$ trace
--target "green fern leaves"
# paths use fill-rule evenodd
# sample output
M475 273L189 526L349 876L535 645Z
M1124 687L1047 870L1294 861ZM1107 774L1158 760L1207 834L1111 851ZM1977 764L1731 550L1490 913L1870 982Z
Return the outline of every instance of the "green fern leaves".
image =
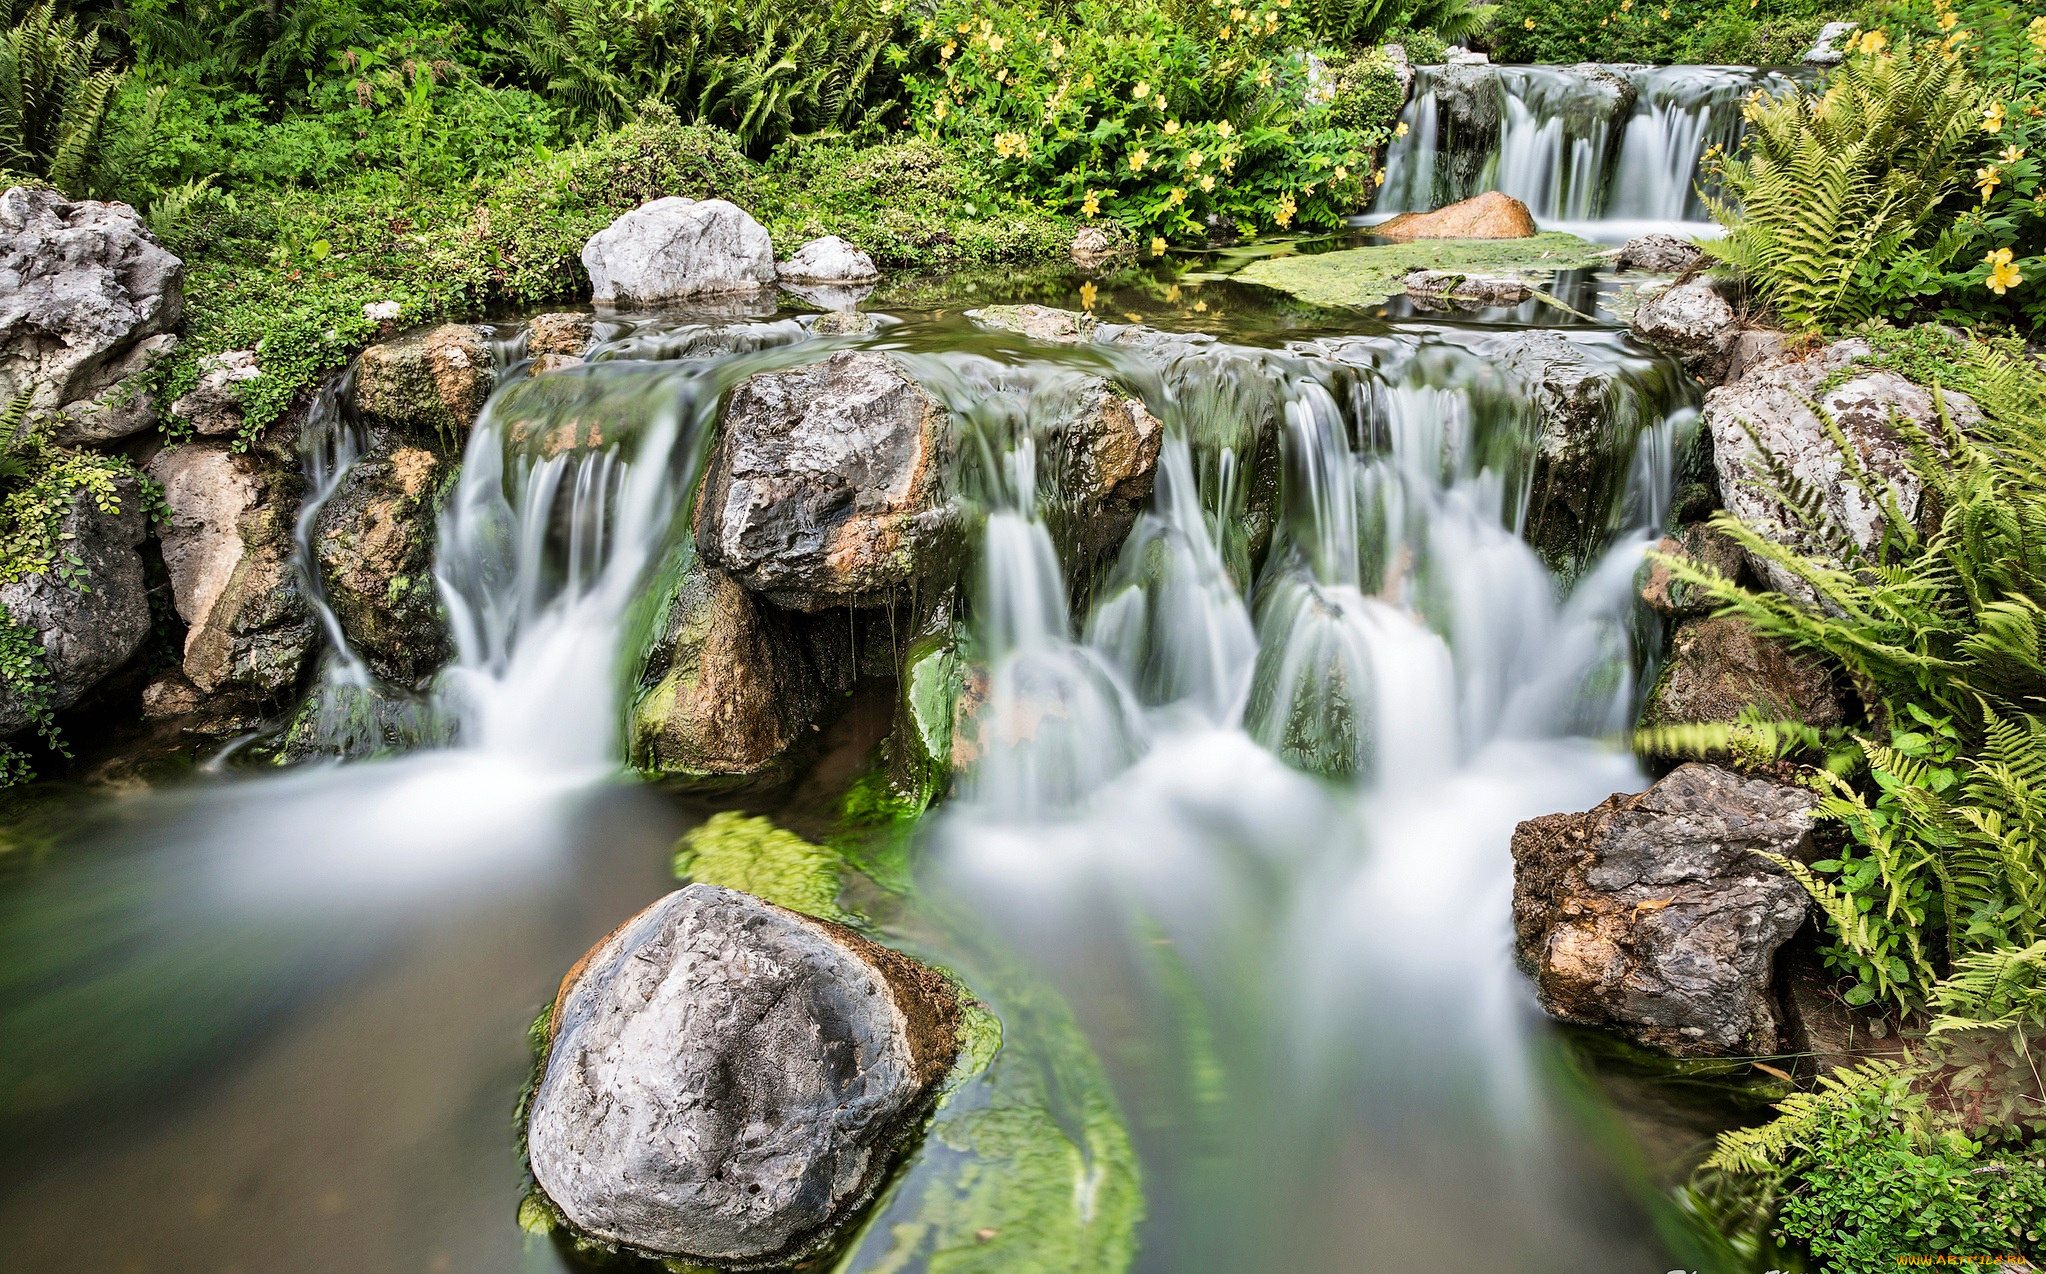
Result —
M97 29L80 36L76 15L56 18L53 0L44 0L30 8L21 23L0 34L0 167L36 176L71 194L81 194L103 143L110 104L124 74L102 65Z

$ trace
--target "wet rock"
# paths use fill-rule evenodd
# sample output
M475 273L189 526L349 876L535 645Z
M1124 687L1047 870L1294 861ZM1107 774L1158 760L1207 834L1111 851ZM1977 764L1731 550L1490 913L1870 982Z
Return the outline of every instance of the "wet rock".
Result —
M1083 556L1098 556L1121 544L1151 494L1164 430L1142 402L1123 393L1105 381L1095 381L1081 392L1074 411L1059 425L1053 451L1058 458L1062 516L1071 520L1072 542Z
M838 236L827 236L806 242L790 259L777 266L778 279L800 283L847 283L871 281L880 276L869 255Z
M553 353L542 354L531 360L528 369L528 375L537 376L585 365L585 360L579 356Z
M1616 269L1679 274L1703 263L1706 255L1695 245L1668 234L1653 233L1629 239L1622 247L1616 259Z
M878 316L852 310L832 310L816 317L810 326L810 332L819 335L843 335L864 334L878 331L882 325Z
M1762 853L1806 859L1812 855L1811 815L1818 798L1813 792L1694 762L1680 767L1643 794L1614 796L1589 812L1551 815L1522 822L1514 833L1516 951L1545 1011L1565 1021L1618 1030L1642 1045L1680 1056L1751 1055L1777 1052L1781 1041L1771 991L1774 954L1804 924L1810 903L1806 891Z
M387 433L373 433L371 444L318 513L311 536L328 602L350 646L386 681L403 686L422 687L445 660L450 649L431 568L437 525L437 491L452 466L436 453Z
M1637 90L1634 83L1605 64L1586 62L1573 65L1570 70L1583 80L1588 91L1579 109L1588 109L1603 118L1610 128L1616 128L1610 143L1617 148L1620 138L1617 129L1622 129L1637 100Z
M354 381L355 408L366 420L426 435L454 436L466 431L480 413L496 384L494 361L482 331L469 325L447 324L426 333L369 347L359 358Z
M69 567L69 580L45 570L0 586L0 608L12 623L28 628L40 636L50 692L50 707L60 711L78 702L91 689L130 660L148 637L151 623L139 547L148 529L140 485L131 475L115 479L115 512L102 511L89 491L76 493L62 516L58 532ZM0 681L0 736L16 733L33 724L29 709L6 681Z
M872 283L848 284L806 284L783 282L780 287L791 295L822 310L833 311L851 311L873 294L875 288Z
M1844 61L1844 52L1841 46L1847 37L1859 27L1858 21L1834 21L1826 24L1822 27L1813 46L1803 54L1800 60L1806 65L1823 66L1837 65Z
M703 560L780 605L806 611L841 605L880 605L917 576L920 557L950 525L937 499L950 418L944 408L888 355L868 352L842 352L811 366L753 375L730 392L718 444L710 459L696 515L696 541Z
M1614 477L1610 456L1609 419L1620 384L1619 369L1591 361L1579 347L1554 330L1528 329L1499 337L1479 350L1504 374L1534 413L1538 441L1524 524L1526 540L1560 569L1578 563L1601 540Z
M1667 289L1643 301L1634 313L1629 329L1637 340L1676 357L1701 381L1716 385L1724 378L1739 334L1739 325L1731 305L1708 282L1696 281Z
M1795 720L1820 729L1845 723L1848 701L1823 660L1810 653L1795 651L1736 617L1697 617L1682 621L1672 636L1667 661L1643 708L1643 726L1707 722L1733 723L1751 706L1772 720Z
M1126 242L1119 240L1106 229L1096 226L1085 226L1076 232L1069 248L1069 256L1076 266L1090 270L1097 269L1130 251L1130 247Z
M979 327L990 330L1012 332L1035 340L1064 344L1079 344L1091 341L1100 325L1093 315L1032 304L990 306L967 311L966 316Z
M1508 239L1533 237L1539 231L1525 203L1497 191L1489 191L1431 212L1405 212L1373 228L1373 234L1399 242L1421 239Z
M246 459L234 456L224 444L191 443L160 452L147 466L148 476L162 486L169 516L158 533L177 611L188 627L186 649L189 653L247 550L239 524L261 497L263 485Z
M593 284L593 300L603 304L649 304L706 294L752 291L774 283L777 272L769 232L743 210L726 200L667 197L650 202L622 216L587 242L580 256Z
M1498 72L1481 54L1452 58L1434 73L1431 88L1436 97L1442 132L1437 156L1439 192L1461 193L1475 190L1487 159L1499 142L1506 94Z
M200 710L204 704L204 698L190 681L176 670L162 674L151 680L144 688L141 699L142 716L146 720L163 720L190 715Z
M69 441L108 441L149 426L139 415L108 412L103 393L144 369L176 344L168 334L182 316L183 262L156 243L135 211L123 204L68 200L57 191L16 186L0 194L0 405L28 392L34 411L79 410L96 422L97 439L78 436Z
M243 416L239 399L239 387L261 375L255 349L222 352L200 359L200 377L195 387L173 402L170 409L172 415L188 423L197 434L215 436L234 433L241 427Z
M1475 307L1513 306L1530 299L1534 293L1529 284L1520 278L1509 276L1466 275L1452 271L1417 270L1403 279L1406 295L1420 303L1452 303Z
M1854 339L1834 343L1815 358L1774 362L1708 394L1704 412L1725 507L1763 536L1821 560L1832 560L1834 542L1845 541L1859 554L1872 554L1880 544L1885 524L1880 509L1851 477L1843 457L1808 404L1814 403L1836 423L1862 470L1887 488L1888 496L1906 519L1919 519L1923 487L1909 468L1910 447L1892 425L1892 416L1931 431L1937 420L1931 392L1888 370L1853 371L1856 360L1869 356L1868 343ZM1823 531L1808 530L1779 503L1759 443L1798 483L1816 495L1825 523ZM1814 605L1818 597L1799 576L1764 559L1755 559L1751 565L1768 586ZM1966 395L1949 391L1944 397L1953 423L1966 431L1980 422L1980 412ZM1820 388L1837 372L1848 378L1822 393Z
M302 485L294 475L277 469L258 472L259 501L236 520L233 531L242 544L239 559L210 607L188 633L183 664L185 675L201 694L254 703L272 702L296 688L306 660L319 638L316 618L305 600L293 558L292 536ZM173 506L173 528L178 520Z
M715 886L694 883L667 896L620 927L569 971L549 1024L549 1053L531 1107L526 1144L535 1180L571 1224L590 1235L649 1254L742 1269L784 1265L816 1251L877 1189L902 1141L911 1134L959 1048L960 1008L948 984L936 973L845 928Z
M528 325L526 349L529 356L556 355L580 357L588 353L592 340L594 315L569 312L543 314L535 317Z
M647 661L633 715L632 765L643 771L686 780L697 786L718 786L720 780L748 779L775 772L808 734L821 709L821 694L801 641L787 617L748 592L723 571L698 565L684 577Z
M1656 546L1656 552L1664 556L1677 557L1708 568L1737 583L1746 583L1746 553L1735 541L1701 521L1682 528L1676 536L1663 539ZM1707 615L1716 607L1709 597L1676 578L1668 565L1653 559L1643 566L1640 595L1644 603L1665 619L1679 619Z

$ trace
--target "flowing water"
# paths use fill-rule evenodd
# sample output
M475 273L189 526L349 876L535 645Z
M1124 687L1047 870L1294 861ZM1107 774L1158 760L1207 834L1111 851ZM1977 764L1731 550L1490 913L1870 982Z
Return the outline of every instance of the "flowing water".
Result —
M1617 1117L1537 1010L1511 959L1512 826L1645 784L1623 742L1656 650L1632 593L1641 551L1661 529L1696 395L1671 364L1592 324L1556 329L1570 354L1610 380L1591 471L1546 456L1519 317L1458 321L1307 314L1237 287L1132 274L1087 302L1148 323L1075 348L980 332L956 312L1021 285L949 280L950 300L898 305L875 334L822 338L791 314L718 322L679 313L614 324L588 366L531 379L512 340L500 389L473 430L439 530L436 576L456 655L425 693L380 688L329 621L314 750L355 760L235 768L116 797L74 794L45 809L0 890L0 1268L31 1270L560 1270L573 1258L516 1226L521 1169L510 1113L529 1064L524 1028L583 949L668 888L667 850L700 813L622 775L621 719L667 581L688 557L690 501L725 388L850 345L890 350L953 411L962 438L950 487L972 531L945 649L985 669L978 758L916 830L915 884L851 885L892 940L958 971L1003 1022L1002 1051L946 1105L835 1270L1613 1270L1700 1266ZM1139 392L1167 430L1153 492L1121 549L1098 561L1079 548L1059 487L1061 417L1093 376ZM765 811L809 833L896 714L860 699L824 736L815 774ZM311 520L362 444L338 382L306 426L309 496L298 534L315 601ZM1563 495L1579 500L1584 533L1545 557L1526 541ZM1594 199L1572 160L1554 206ZM1048 299L1079 305L1079 277Z

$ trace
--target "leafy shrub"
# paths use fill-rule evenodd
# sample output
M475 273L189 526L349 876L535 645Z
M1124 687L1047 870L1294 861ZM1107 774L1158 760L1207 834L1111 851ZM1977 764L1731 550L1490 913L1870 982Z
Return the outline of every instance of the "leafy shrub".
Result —
M42 178L68 193L80 194L97 158L104 135L109 104L123 77L104 64L96 29L80 35L76 14L57 18L52 0L31 5L20 23L0 34L0 170L10 169Z
M1859 321L1908 301L1970 240L1967 231L1940 226L1936 213L1953 188L1979 116L1979 96L1960 63L1928 49L1898 53L1851 57L1819 90L1796 89L1775 99L1758 94L1743 107L1749 130L1737 155L1719 157L1710 166L1722 189L1707 204L1728 233L1703 245L1708 252L1738 269L1788 324L1802 328Z
M1585 60L1776 65L1796 62L1826 20L1854 17L1855 0L1772 0L1766 14L1746 0L1502 0L1493 24L1496 57L1509 61L1571 63Z
M1406 31L1427 30L1448 41L1460 41L1484 27L1492 7L1469 0L1301 0L1307 31L1319 43L1354 48L1379 45Z
M1158 9L1084 0L1051 15L1029 4L972 4L951 0L923 27L924 48L942 71L910 81L917 125L930 136L992 154L1004 179L1034 200L1085 217L1104 216L1162 243L1206 235L1211 215L1244 231L1333 225L1363 203L1380 132L1341 127L1331 119L1326 100L1312 104L1305 60L1285 52L1305 40L1303 25L1286 0L1271 0L1252 9L1220 0L1186 9L1177 22Z

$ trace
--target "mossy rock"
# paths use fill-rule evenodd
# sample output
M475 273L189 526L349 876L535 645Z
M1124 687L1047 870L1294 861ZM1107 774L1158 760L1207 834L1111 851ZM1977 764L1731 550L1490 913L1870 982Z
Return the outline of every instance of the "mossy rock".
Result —
M1324 253L1275 256L1253 262L1235 275L1236 279L1280 290L1308 303L1333 308L1372 308L1405 291L1402 281L1411 271L1426 270L1468 274L1515 275L1537 283L1556 271L1596 267L1602 263L1597 246L1568 233L1546 232L1527 238L1504 240L1444 239L1369 246Z

